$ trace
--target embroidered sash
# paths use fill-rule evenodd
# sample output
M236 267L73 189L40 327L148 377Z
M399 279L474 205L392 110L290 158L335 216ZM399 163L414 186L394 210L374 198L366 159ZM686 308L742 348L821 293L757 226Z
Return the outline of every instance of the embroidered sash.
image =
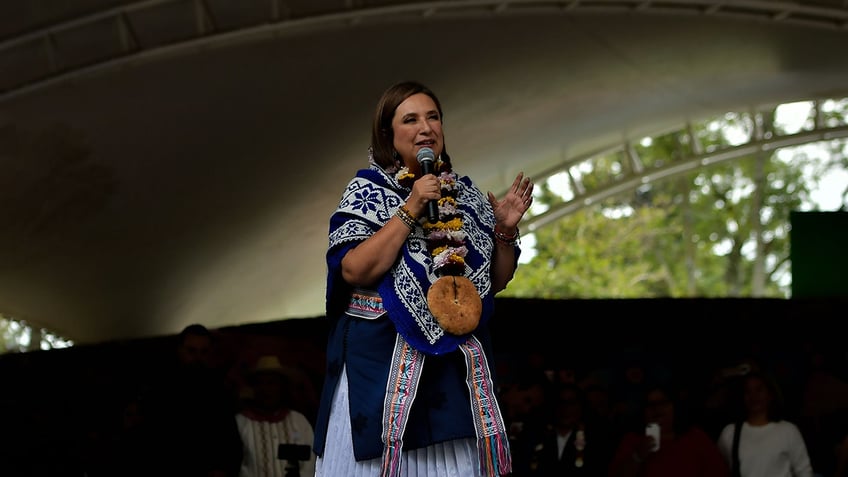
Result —
M478 453L482 474L491 477L508 474L512 471L510 451L504 423L498 406L487 360L481 344L476 337L471 336L460 347L464 355L467 368L466 380L471 396L470 403L476 431ZM384 450L381 477L395 477L401 474L401 456L403 445L403 436L423 369L425 354L410 346L399 333L396 340L384 402L382 423Z
M385 397L382 422L383 428L382 438L384 446L383 462L381 472L381 477L392 477L400 475L400 459L403 443L403 435L417 390L423 367L425 355L413 348L398 334L396 340Z
M508 438L496 398L494 385L491 379L488 363L482 345L476 337L472 336L460 348L466 358L467 372L466 382L472 397L471 403L477 437L477 442L482 474L488 476L504 475L512 471Z

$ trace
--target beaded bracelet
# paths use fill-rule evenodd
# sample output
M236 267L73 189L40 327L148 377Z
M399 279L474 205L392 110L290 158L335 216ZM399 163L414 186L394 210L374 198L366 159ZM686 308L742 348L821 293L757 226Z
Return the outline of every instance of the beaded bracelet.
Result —
M500 231L496 227L494 233L496 240L504 244L509 246L513 246L519 243L520 239L520 230L516 227L515 233L511 235L507 235Z
M414 231L416 226L417 220L408 209L404 205L397 209L396 214L401 220L410 230L410 231Z

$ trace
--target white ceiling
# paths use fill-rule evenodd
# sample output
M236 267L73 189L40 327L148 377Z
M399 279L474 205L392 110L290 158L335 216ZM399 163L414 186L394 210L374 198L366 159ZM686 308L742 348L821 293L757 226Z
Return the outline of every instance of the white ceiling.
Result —
M533 2L500 3L476 2L403 2L403 12L346 1L336 14L304 15L284 28L262 28L159 48L41 78L34 69L7 68L11 42L25 34L42 39L47 26L103 10L122 2L73 1L77 11L55 13L46 2L8 2L0 10L0 30L7 39L0 49L0 167L0 313L38 323L81 343L173 333L192 321L215 327L323 314L327 223L343 188L356 169L366 166L371 112L382 89L398 79L420 79L437 92L445 110L446 141L458 172L472 176L483 190L502 191L519 170L537 175L568 159L612 144L727 111L796 100L848 96L848 8L844 2L661 2L681 6L670 10L648 2ZM716 7L726 3L745 6L741 13ZM302 8L331 2L284 2ZM174 17L162 15L162 26Z

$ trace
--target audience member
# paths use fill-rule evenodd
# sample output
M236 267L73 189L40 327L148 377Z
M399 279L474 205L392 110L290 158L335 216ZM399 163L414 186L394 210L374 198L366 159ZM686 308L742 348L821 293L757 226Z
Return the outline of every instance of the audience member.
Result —
M638 430L642 422L643 401L647 387L656 381L656 376L652 376L649 370L649 361L645 351L637 347L624 350L619 358L619 362L613 366L610 384L612 402L611 411L611 419L614 427L614 431L618 436L622 436L626 433Z
M557 382L552 390L550 399L552 410L551 420L545 430L533 447L533 454L528 475L539 477L598 476L606 476L613 449L612 436L607 422L596 417L587 406L584 391L574 383Z
M748 359L732 359L727 363L723 363L711 371L711 376L704 382L705 388L702 393L703 399L699 419L704 429L715 442L727 423L733 421L738 411L735 404L737 389L745 375L753 370L759 370L758 365L755 361Z
M139 395L119 393L116 397L116 405L107 407L111 411L103 432L102 439L98 442L85 473L85 477L147 477L155 474L155 469L151 467L149 447L150 443L144 409Z
M836 447L835 452L836 457L835 462L835 468L833 477L848 477L848 433L846 433Z
M150 425L149 443L150 455L157 476L190 477L229 477L237 474L241 456L241 445L235 421L235 397L225 384L224 376L214 362L215 341L211 332L202 324L192 324L183 329L177 337L173 367L164 370L160 380L153 385L145 403Z
M809 370L802 392L802 397L797 424L805 440L812 465L816 474L830 477L837 472L838 451L848 431L848 383L844 375L844 366L839 354L832 352L826 352L820 343L808 342L806 347Z
M725 460L732 470L735 477L770 477L779 476L812 477L813 472L804 439L798 427L793 423L783 419L781 396L777 385L763 373L752 371L745 376L743 383L743 408L740 418L735 422L727 424L719 436L718 445Z
M586 399L587 410L593 414L607 426L610 427L612 424L611 398L610 393L606 385L598 382L591 381L587 381L584 387Z
M543 370L536 367L530 366L521 368L514 381L507 383L501 390L500 398L503 408L505 425L508 431L512 458L513 476L523 476L529 473L533 464L533 456L535 447L541 440L550 421L549 406L548 402L551 383Z
M292 381L290 371L281 365L278 356L268 355L259 358L247 377L247 382L252 391L251 398L246 401L246 406L235 416L242 443L242 458L239 477L293 476L312 477L315 472L315 458L311 449L313 438L313 428L304 414L292 408Z
M26 405L21 416L4 417L4 431L14 435L11 452L0 461L0 477L77 477L83 472L81 451L77 434L79 429L84 427L74 416L73 408L67 403L57 402L51 397L48 389L41 387Z
M679 393L663 386L649 386L643 402L643 430L650 422L659 426L659 439L648 435L646 431L630 431L625 434L619 443L609 470L610 477L629 477L633 476L648 477L728 477L729 471L714 441L700 428L691 422L686 403L681 400Z

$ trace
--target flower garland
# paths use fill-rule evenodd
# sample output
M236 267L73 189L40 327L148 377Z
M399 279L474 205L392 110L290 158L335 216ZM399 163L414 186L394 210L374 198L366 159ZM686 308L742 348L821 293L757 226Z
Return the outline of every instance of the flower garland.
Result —
M463 222L456 200L458 192L457 177L448 163L438 159L435 164L435 171L440 181L441 197L438 201L439 220L434 223L424 222L423 226L428 250L433 260L432 267L433 272L439 276L457 276L464 275L465 267L465 260L468 250L465 244L466 233L461 230ZM416 177L405 166L400 168L394 177L401 186L410 188Z

